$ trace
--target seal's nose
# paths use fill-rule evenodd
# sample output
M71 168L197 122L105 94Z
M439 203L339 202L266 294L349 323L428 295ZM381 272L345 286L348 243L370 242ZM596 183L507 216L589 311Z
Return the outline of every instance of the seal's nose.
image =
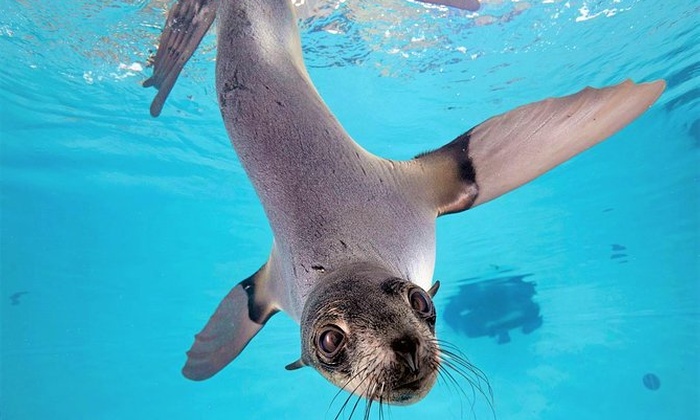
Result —
M419 369L418 350L419 345L418 340L411 337L404 337L395 340L391 343L391 347L395 352L399 359L403 361L409 368L413 374L417 374Z

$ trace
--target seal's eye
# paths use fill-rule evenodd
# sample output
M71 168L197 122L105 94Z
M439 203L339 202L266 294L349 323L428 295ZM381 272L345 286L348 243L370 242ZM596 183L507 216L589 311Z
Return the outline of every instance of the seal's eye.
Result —
M426 292L419 288L415 288L410 291L409 296L409 301L413 309L423 316L430 316L432 312L432 304L430 299Z
M345 343L345 334L339 327L332 325L328 325L323 327L318 337L318 342L317 344L318 348L324 357L331 358L336 355Z

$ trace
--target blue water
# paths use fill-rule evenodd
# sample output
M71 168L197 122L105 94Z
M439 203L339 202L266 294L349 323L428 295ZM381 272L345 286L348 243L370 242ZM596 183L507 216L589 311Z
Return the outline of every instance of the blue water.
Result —
M667 79L668 90L650 110L618 135L514 192L468 212L439 219L436 277L443 285L437 297L439 337L458 345L490 379L498 419L700 419L700 33L698 0L503 1L487 2L478 14L429 7L403 0L348 0L330 15L304 24L302 35L310 73L325 100L353 137L371 152L399 160L439 146L487 118L528 102L625 80ZM0 2L0 189L0 307L1 311L0 410L1 419L210 419L333 418L345 397L330 403L337 390L309 368L287 373L282 367L299 357L299 328L285 315L275 316L235 362L209 381L194 383L180 376L186 348L228 290L259 267L267 256L272 236L259 202L231 148L218 111L213 84L214 37L209 35L184 71L160 118L152 120L147 110L154 91L139 87L150 71L145 65L163 24L167 1L7 0ZM439 383L423 402L407 407L392 407L386 414L395 419L434 418L493 418L488 402L461 382L464 391ZM489 329L499 314L528 313L524 318ZM488 308L474 309L473 290L482 292Z

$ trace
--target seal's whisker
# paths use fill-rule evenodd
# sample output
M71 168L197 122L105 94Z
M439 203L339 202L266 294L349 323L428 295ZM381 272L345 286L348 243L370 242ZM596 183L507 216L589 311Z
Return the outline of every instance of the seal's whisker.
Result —
M475 385L473 381L463 373L447 364L445 366L454 370L458 374L466 379L470 383L471 393L471 398L468 398L462 388L462 392L465 397L470 403L470 410L474 416L474 409L476 404L477 396L476 391L478 388L481 395L484 395L483 390L482 392L478 385Z
M471 407L474 414L474 407L476 403L476 393L481 394L485 399L495 418L495 413L493 392L487 376L483 371L472 364L464 353L453 344L436 338L432 342L437 345L437 350L439 357L438 374L443 376L459 389L465 398L469 399L462 388L458 385L457 380L450 370L452 371L468 382L472 390Z
M382 381L380 392L379 403L379 419L382 420L383 420L384 416L383 409L383 395L384 391L385 383L386 382Z
M445 368L449 368L466 380L470 385L472 389L472 400L473 402L476 398L475 390L479 390L482 395L486 396L481 388L481 383L473 379L468 373L463 371L462 368L454 364L448 360L443 360L443 364Z
M338 413L334 419L335 420L337 420L344 411L347 405L351 399L355 394L355 392L363 383L366 378L367 377L363 377L360 381L355 387L349 394L345 401L338 412ZM359 376L359 373L364 372L369 369L367 367L359 372L354 376ZM352 414L351 412L350 418L352 418ZM351 411L354 412L355 408ZM356 407L357 403L356 402L355 407Z
M476 374L486 380L486 376L483 371L479 369L471 363L466 355L457 347L451 343L436 339L434 342L439 346L439 351L444 354L454 359L459 361L471 370Z
M457 370L449 365L448 367L449 362L443 359L443 363L438 362L436 367L439 377L442 377L445 382L448 386L448 388L456 388L463 398L471 401L472 413L474 413L473 407L476 400L476 394L471 380L467 379L472 389L472 398L470 399L463 388L458 381L450 371L450 369ZM463 411L464 413L463 399L458 397L460 404L460 418L464 418Z
M445 369L441 367L438 367L438 376L446 385L449 390L453 393L455 392L451 388L455 388L466 398L466 394L462 388L459 385L455 378ZM464 418L463 411L464 411L462 398L458 398L460 405L460 414L459 418Z
M351 420L358 406L360 401L362 400L362 396L357 396L357 398L355 404L354 404L349 417L349 420Z
M448 351L444 351L445 358L443 358L443 362L449 362L456 371L458 367L459 370L471 379L469 379L471 384L477 387L484 396L493 401L493 394L492 389L487 377L484 372L477 368L472 364L458 356ZM484 384L486 388L484 391Z
M487 379L478 375L470 369L468 372L463 371L464 367L458 364L455 364L453 360L443 359L442 364L447 368L451 369L467 381L471 386L473 395L471 400L472 412L476 401L476 391L483 396L492 412L495 419L495 408L494 406L492 389ZM475 374L476 380L468 374ZM486 390L484 390L484 382L486 386Z
M469 359L466 354L462 352L460 348L453 344L449 342L435 338L433 342L439 346L441 352L447 352L452 355L463 360L469 364Z
M372 404L374 400L374 398L373 397L377 387L377 383L375 382L372 386L370 392L368 392L366 405L365 409L364 420L369 420L371 411Z
M458 382L450 372L442 366L438 364L437 368L439 377L443 378L446 384L454 385L454 386L466 399L467 396L463 389L460 387Z
M370 374L382 363L378 361L373 364L365 367L353 375L336 394L334 401L341 391L345 390L349 392L348 396L338 412L334 420L337 420L344 411L353 396L356 395L356 391L370 378ZM357 400L354 405L349 418L351 418L356 409L359 402L363 397L369 398L370 393L366 395L359 395ZM347 386L354 380L360 378L358 384L350 391L346 390Z
M446 356L457 363L466 368L475 375L478 379L487 383L488 385L488 380L486 374L481 370L471 363L466 356L462 352L455 348L456 351L448 350L444 348L447 347L454 348L454 346L444 342L440 342L440 354Z
M366 372L372 366L368 366L363 369L360 370L350 377L347 381L338 391L334 396L330 403L328 408L330 409L330 408L339 395L345 390L348 385L360 375Z
M349 394L345 401L339 410L334 418L334 420L338 420L343 413L345 408L347 405L350 399L352 398L353 394Z
M453 358L446 354L440 355L446 357L441 357L441 362L448 364L455 369L458 369L466 374L470 374L470 380L479 385L484 382L484 378L478 374L471 365L463 361Z
M356 375L355 375L340 389L338 391L333 398L329 404L327 411L328 412L337 398L342 392L349 383L353 380ZM352 394L350 392L347 398L334 418L334 420L338 420L342 412L347 404L349 399Z

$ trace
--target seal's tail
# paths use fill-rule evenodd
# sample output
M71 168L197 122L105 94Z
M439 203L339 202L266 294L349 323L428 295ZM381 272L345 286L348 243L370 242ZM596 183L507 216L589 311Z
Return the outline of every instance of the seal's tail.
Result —
M644 112L658 99L665 87L665 82L660 80L650 83L636 84L630 81L601 89L587 88L573 95L550 99L526 105L492 118L477 126L441 148L418 156L409 167L417 168L421 176L417 177L438 215L462 211L495 198L526 183L607 138L624 127Z
M155 87L159 91L151 104L150 112L153 117L157 117L160 113L166 99L174 85L182 69L194 52L207 32L214 20L219 0L178 0L169 12L160 40L153 65L154 69L153 76L142 83L144 87Z

